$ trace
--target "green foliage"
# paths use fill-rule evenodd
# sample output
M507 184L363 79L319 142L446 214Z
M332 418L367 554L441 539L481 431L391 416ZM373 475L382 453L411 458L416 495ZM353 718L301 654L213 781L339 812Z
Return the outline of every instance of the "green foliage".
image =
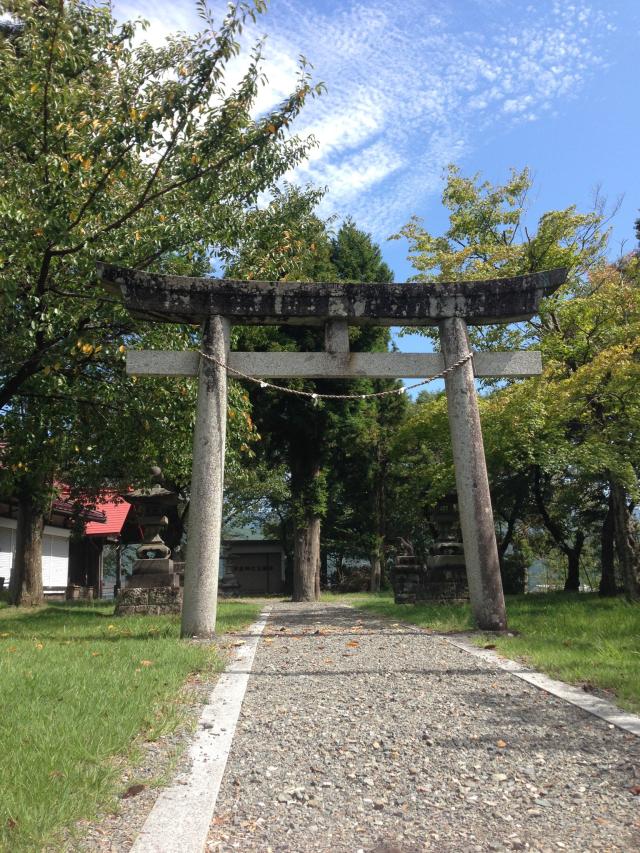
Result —
M198 4L204 24L200 33L172 35L160 48L137 42L138 24L117 25L108 6L73 0L34 5L30 0L11 0L5 7L17 25L0 32L0 69L2 73L0 167L0 300L0 404L3 414L1 438L11 455L2 471L2 491L39 488L45 505L54 479L63 479L80 487L103 485L106 480L139 480L150 461L158 461L174 481L187 482L195 390L192 381L132 380L124 374L124 348L140 346L183 350L196 344L193 328L153 326L133 318L96 283L95 264L99 259L132 267L206 275L216 257L225 258L253 221L255 203L308 151L309 143L289 135L288 128L308 98L316 93L303 64L295 91L271 113L253 118L253 107L262 81L260 44L250 52L242 78L232 90L224 80L229 63L239 55L239 38L244 22L263 10L263 2L232 5L224 19L215 22L203 4ZM242 454L252 438L246 399L235 385L231 391L232 418L229 432L231 453Z
M410 260L418 272L413 280L430 281L480 280L500 276L504 277L567 266L574 274L582 274L601 259L606 245L608 233L602 230L603 218L601 206L591 213L581 214L572 206L564 210L545 213L539 220L535 233L530 234L525 223L528 196L532 183L529 169L511 171L510 179L503 185L493 185L476 174L469 178L462 176L458 167L451 165L448 169L442 200L443 205L449 212L449 227L442 236L436 236L425 230L419 219L413 218L396 236L409 240Z
M153 740L175 729L185 718L192 697L181 689L189 673L200 672L211 677L224 664L213 647L180 642L178 617L113 617L113 605L105 602L93 605L52 605L35 610L0 609L0 679L3 685L2 742L13 746L0 751L0 849L15 851L42 850L47 841L55 845L57 831L81 818L90 818L114 805L124 770L137 762L141 740ZM259 605L236 602L221 602L218 612L219 631L242 629L257 616Z
M513 172L505 184L495 186L476 177L466 178L454 166L449 169L442 203L450 212L449 226L443 236L433 236L415 219L398 235L408 238L417 280L435 281L509 276L563 266L569 269L569 281L556 295L544 301L539 317L525 324L470 328L470 337L475 349L513 349L531 347L542 349L545 371L541 378L485 384L494 391L481 399L481 417L496 520L499 524L499 544L526 550L526 540L535 541L539 551L557 548L573 566L599 543L600 529L607 514L612 483L622 484L630 505L638 496L638 408L640 404L638 268L634 258L614 268L603 260L607 237L603 207L599 200L591 213L581 214L573 207L543 214L533 232L524 224L531 181L528 171ZM407 459L408 495L417 494L420 511L434 503L454 485L444 399L422 396L394 444L397 459ZM540 541L539 531L547 528L548 542Z
M283 475L289 495L277 494L266 481L261 492L276 509L277 526L287 541L292 525L301 526L310 518L323 517L323 545L327 552L368 556L379 547L382 525L380 501L382 491L391 479L386 452L393 426L402 418L407 402L402 398L371 400L312 401L266 389L250 388L250 393L260 441L252 447L258 458ZM393 272L382 261L379 247L349 219L332 236L329 226L315 215L318 193L285 185L266 208L252 212L251 226L236 253L229 256L228 275L271 280L344 281L391 281ZM320 351L324 349L324 331L320 328L290 326L266 328L242 328L237 347L248 350ZM300 380L286 382L286 386L311 392L361 394L397 387L395 382ZM349 333L351 351L387 351L390 341L388 330L372 327L351 327Z
M392 282L394 273L382 259L380 248L373 243L370 235L358 229L353 220L347 219L342 225L337 234L331 241L331 261L336 269L340 280L354 282Z

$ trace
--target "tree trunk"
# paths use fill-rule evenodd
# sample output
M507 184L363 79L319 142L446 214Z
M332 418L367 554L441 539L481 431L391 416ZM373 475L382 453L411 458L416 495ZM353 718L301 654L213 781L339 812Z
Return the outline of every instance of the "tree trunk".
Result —
M312 443L301 443L290 448L291 484L292 503L294 508L293 517L294 564L293 569L293 601L318 601L320 594L320 542L323 477L319 459L319 442Z
M613 511L612 498L610 493L608 509L603 524L601 534L601 577L599 587L599 595L603 597L611 597L617 595L617 588L615 575L614 556L614 515Z
M385 488L388 465L388 461L384 452L382 443L379 439L376 450L376 472L373 499L374 503L373 510L375 545L370 556L370 592L380 592L382 579L382 567L385 548L386 532L386 497Z
M370 564L371 568L370 579L370 592L379 592L381 585L381 557L380 550L378 549L370 555Z
M294 568L293 601L317 601L319 597L320 543L320 518L314 517L306 519L306 523L296 525L294 533Z
M627 495L623 486L615 481L611 481L611 493L614 523L614 539L624 585L625 593L628 599L634 601L640 600L640 543L634 530L633 520L627 505Z
M545 504L541 481L543 473L538 465L534 470L534 494L537 506L544 524L558 547L566 556L568 561L567 576L564 587L565 591L579 591L580 581L579 571L580 567L580 558L586 535L581 531L576 532L574 546L566 539L561 525L550 516Z
M329 584L328 575L328 556L326 548L321 550L320 569L320 584L321 588L327 589Z
M564 590L568 592L579 592L580 584L580 556L581 546L580 549L575 548L567 549L566 554L568 562L567 567L567 575L564 587Z
M24 494L19 498L17 524L15 564L12 571L9 587L9 598L11 604L24 607L41 605L44 601L42 573L42 540L44 528L44 514L31 494Z

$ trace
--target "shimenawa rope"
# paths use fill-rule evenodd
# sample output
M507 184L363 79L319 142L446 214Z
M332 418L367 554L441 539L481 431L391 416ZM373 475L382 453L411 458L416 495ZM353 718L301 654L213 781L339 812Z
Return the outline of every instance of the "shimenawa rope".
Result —
M205 359L224 369L229 373L237 377L253 383L264 389L269 388L282 392L308 398L316 402L322 399L334 399L338 400L359 399L363 400L401 394L443 378L473 358L473 353L469 352L454 363L437 374L417 383L395 389L365 394L332 394L311 392L284 387L244 373L217 359L209 354L200 351L200 355Z

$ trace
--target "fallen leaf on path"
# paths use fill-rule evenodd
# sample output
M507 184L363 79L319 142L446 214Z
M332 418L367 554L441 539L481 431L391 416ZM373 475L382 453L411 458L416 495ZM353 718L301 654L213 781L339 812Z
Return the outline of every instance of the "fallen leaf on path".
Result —
M501 749L505 748L507 745L507 744L504 740L500 739L498 739L496 743L496 746Z
M351 640L346 643L347 648L354 648L359 647L359 642L355 640Z
M640 785L636 785L634 786L633 786L629 789L632 794L636 796L640 796Z

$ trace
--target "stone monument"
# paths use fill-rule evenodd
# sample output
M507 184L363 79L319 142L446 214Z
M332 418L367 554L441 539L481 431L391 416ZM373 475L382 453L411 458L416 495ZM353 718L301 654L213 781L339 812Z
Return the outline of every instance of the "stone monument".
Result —
M419 559L415 554L411 543L401 538L391 574L391 582L394 593L395 604L414 604L420 597L420 593L423 581L424 567Z
M460 602L469 600L469 591L463 545L460 532L457 498L454 493L441 499L429 515L429 520L434 530L435 540L424 562L415 555L411 543L401 539L392 574L392 583L395 603L415 603L419 601L446 602Z
M426 569L419 597L424 600L453 602L468 601L469 595L464 550L459 527L459 517L456 494L451 494L440 500L430 515L430 519L435 530L436 539L426 559Z
M162 471L154 467L152 471L152 487L137 490L122 496L133 506L136 520L143 534L143 541L136 551L138 559L134 562L132 574L127 578L125 588L118 595L115 613L119 615L141 614L156 615L168 613L180 613L182 606L182 576L176 570L176 566L171 558L171 552L160 536L160 530L169 523L165 511L179 502L179 495L163 487Z

